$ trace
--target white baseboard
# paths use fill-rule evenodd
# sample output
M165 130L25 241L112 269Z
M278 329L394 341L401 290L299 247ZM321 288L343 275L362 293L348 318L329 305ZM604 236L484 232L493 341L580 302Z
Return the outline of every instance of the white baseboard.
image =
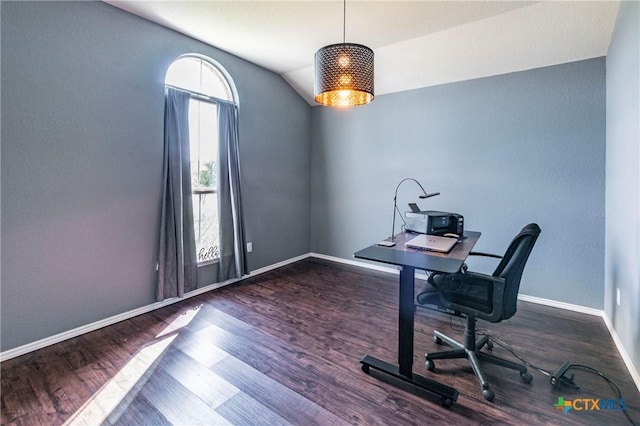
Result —
M81 335L134 317L181 301L207 292L269 271L309 257L309 253L258 269L245 276L241 279L234 279L219 283L215 283L192 291L186 294L182 298L176 297L159 302L154 303L110 317L82 326L30 343L2 352L0 352L0 362L2 362L28 353Z
M335 262L368 269L392 274L399 275L399 271L398 267L383 266L381 265L359 261L341 258L317 253L312 252L308 256ZM416 278L419 279L426 280L427 278L426 274L421 272L416 272Z
M603 311L598 309L577 305L557 301L538 297L521 294L518 295L518 300L520 300L538 304L570 311L596 316L602 317Z
M614 342L635 384L640 393L640 374L633 364L631 358L626 351L623 345L606 312L603 312L602 316L606 326L607 327Z
M267 266L262 268L257 269L251 272L247 275L242 278L244 279L249 278L276 269L307 258L311 257L312 253L307 253L302 255L292 258L273 264Z
M348 259L341 258L323 254L312 252L308 256L321 259L353 266L361 267L373 270L395 274L399 274L399 271L397 267L381 266L383 265L369 263Z

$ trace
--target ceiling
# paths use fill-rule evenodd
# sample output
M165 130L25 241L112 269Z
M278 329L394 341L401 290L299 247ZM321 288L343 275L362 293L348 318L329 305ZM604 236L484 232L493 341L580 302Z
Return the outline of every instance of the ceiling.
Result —
M619 1L542 1L372 1L350 0L346 2L330 0L305 1L301 0L279 1L262 0L192 1L130 1L104 0L112 5L231 53L279 74L311 105L316 105L313 99L314 53L323 46L343 41L343 21L346 41L367 45L375 52L375 94L379 95L598 57L606 55L619 7Z

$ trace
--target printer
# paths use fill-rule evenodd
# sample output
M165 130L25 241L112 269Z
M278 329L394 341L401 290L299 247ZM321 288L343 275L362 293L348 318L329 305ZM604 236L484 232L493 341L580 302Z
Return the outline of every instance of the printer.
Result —
M449 233L463 235L464 220L463 216L455 213L429 210L427 211L421 211L412 205L412 212L405 212L405 223L407 231L431 235L443 235Z

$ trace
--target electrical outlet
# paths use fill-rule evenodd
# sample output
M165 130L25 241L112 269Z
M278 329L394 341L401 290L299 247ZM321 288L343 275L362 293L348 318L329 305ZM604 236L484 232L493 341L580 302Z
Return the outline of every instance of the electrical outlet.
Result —
M248 253L252 252L253 247L252 242L248 242L247 245L247 251Z
M616 288L616 301L618 306L622 305L621 304L621 297L619 288Z

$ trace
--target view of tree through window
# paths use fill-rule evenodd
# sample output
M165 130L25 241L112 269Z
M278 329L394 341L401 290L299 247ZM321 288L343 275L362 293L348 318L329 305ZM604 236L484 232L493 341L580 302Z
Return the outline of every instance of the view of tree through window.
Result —
M218 248L219 238L218 234L217 189L216 167L218 154L218 140L217 109L215 104L191 99L189 109L189 124L191 167L191 175L194 227L198 260L200 262L211 260L219 257Z
M219 258L219 230L217 173L218 151L218 124L216 99L233 101L232 91L224 75L213 64L202 58L188 56L177 59L170 67L167 73L165 84L188 91L192 94L189 106L189 129L194 230L196 242L196 251L199 265Z

